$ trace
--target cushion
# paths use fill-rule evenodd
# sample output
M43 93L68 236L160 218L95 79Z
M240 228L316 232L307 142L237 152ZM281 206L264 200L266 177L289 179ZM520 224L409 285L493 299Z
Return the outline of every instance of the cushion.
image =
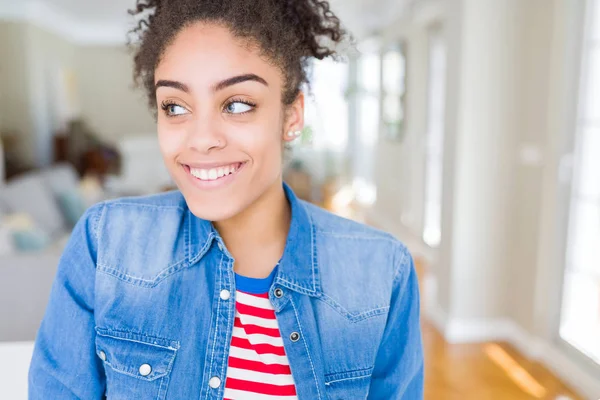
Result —
M11 250L15 249L21 251L34 251L41 250L47 247L50 241L49 237L45 232L35 225L34 221L28 214L22 213L15 214L4 216L2 220L2 225L3 229L0 230L5 232L8 238L12 243Z
M8 255L14 252L15 247L12 230L4 223L2 219L0 219L0 256Z
M17 231L13 233L14 244L17 250L25 252L28 251L37 251L42 250L47 247L50 242L48 235L42 230L38 228L33 228L29 230Z
M53 194L44 183L42 176L38 173L29 173L11 180L0 191L0 203L5 205L9 213L26 213L32 218L36 226L45 232L52 238L59 236L63 231L67 229L67 223L63 217L59 206Z
M81 192L78 188L74 188L66 191L58 195L58 201L64 217L72 229L80 218L86 210L86 203L84 198Z
M97 176L93 175L86 175L80 180L79 190L85 202L86 207L88 208L101 201L105 200L105 194L100 180Z
M126 136L119 141L118 146L122 161L119 187L132 194L149 194L159 192L161 187L172 185L172 180L166 167L161 154L159 143L155 133L150 135Z

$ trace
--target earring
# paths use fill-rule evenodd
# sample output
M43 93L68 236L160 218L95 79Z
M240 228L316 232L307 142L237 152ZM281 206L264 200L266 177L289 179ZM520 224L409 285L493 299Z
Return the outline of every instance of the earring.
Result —
M291 138L296 138L300 136L301 135L301 131L289 131L287 134L288 137Z

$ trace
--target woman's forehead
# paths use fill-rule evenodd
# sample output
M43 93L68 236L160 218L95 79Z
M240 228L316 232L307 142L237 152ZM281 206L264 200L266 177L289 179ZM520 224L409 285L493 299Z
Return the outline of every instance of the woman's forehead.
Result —
M262 77L272 86L281 85L279 69L263 57L256 46L249 46L242 41L232 35L228 29L220 25L197 23L185 28L178 34L166 49L155 72L155 81L163 79L193 81L193 84L201 84L205 86L211 86L220 81L230 77L252 73Z

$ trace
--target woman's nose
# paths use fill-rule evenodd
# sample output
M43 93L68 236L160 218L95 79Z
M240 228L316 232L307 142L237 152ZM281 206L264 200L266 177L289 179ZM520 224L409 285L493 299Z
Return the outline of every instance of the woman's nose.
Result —
M208 153L212 150L222 148L226 146L226 140L219 122L216 117L204 115L198 118L195 123L190 125L190 129L188 133L188 148L203 153Z

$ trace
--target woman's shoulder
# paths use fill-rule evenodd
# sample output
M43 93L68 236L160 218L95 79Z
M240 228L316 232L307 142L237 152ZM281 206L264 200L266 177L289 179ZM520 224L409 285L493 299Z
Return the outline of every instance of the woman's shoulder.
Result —
M354 322L380 315L386 315L395 286L402 286L399 282L410 276L413 266L411 256L406 246L391 234L368 225L344 218L312 205L305 203L313 227L314 261L317 267L320 285L323 294L321 299ZM367 297L359 295L362 293L370 293Z
M322 208L308 203L304 203L316 232L325 236L344 238L352 238L358 240L363 239L368 241L372 240L388 242L403 246L403 244L391 234L370 225L353 220L337 215Z
M308 203L304 203L311 220L320 257L335 258L342 260L367 260L380 265L391 265L406 264L411 256L405 244L389 233L369 225L345 218Z
M184 198L179 191L171 191L153 195L124 197L107 200L96 204L87 210L81 220L91 222L90 227L97 236L103 236L118 239L121 235L130 236L136 233L150 233L155 230L160 231L170 228L178 230L182 220L181 216L186 210Z
M181 192L168 192L148 196L126 197L104 201L89 209L87 219L91 222L87 231L93 233L97 245L97 267L105 272L126 275L131 282L143 282L148 276L155 277L167 266L178 264L186 258L186 225L182 217L187 210Z

